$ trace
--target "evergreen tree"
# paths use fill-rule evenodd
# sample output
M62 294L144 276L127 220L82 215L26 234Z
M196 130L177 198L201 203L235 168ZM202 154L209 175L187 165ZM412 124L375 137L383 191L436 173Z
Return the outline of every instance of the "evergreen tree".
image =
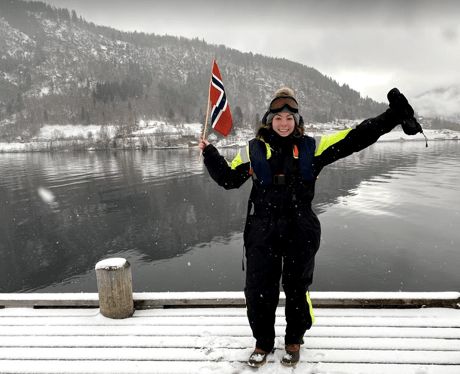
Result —
M236 106L232 116L234 125L242 125L243 123L243 114L241 109L240 106Z
M256 132L259 127L261 122L259 113L256 113L255 118L254 125L253 125Z
M17 112L21 111L25 107L22 95L20 94L22 93L18 93L17 95L16 102L16 110Z
M72 10L72 21L73 23L77 23L78 22L78 18L76 13L75 10Z

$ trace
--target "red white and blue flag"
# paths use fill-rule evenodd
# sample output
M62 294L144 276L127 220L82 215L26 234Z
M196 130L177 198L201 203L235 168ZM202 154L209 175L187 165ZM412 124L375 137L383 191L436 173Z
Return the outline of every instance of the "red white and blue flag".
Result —
M231 130L233 122L222 80L218 67L215 61L213 62L212 75L210 89L211 115L211 120L212 128L227 137Z

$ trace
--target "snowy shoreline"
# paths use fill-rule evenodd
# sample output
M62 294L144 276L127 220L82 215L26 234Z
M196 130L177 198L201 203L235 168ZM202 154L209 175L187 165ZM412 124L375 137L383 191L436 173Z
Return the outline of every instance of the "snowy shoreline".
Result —
M89 151L115 149L122 150L154 149L158 150L181 149L196 149L202 130L202 124L197 123L187 124L171 124L161 121L140 121L139 129L121 137L116 135L117 131L115 126L106 126L90 125L86 126L76 125L44 125L38 135L28 142L19 139L15 142L0 142L0 153L46 152L55 151L65 151L78 150ZM238 128L236 136L230 136L226 139L218 140L212 130L208 130L208 140L219 148L241 147L254 136L252 130ZM307 127L307 134L313 136L331 134L345 129L359 121L342 121L337 123L317 124ZM460 132L445 129L441 130L427 130L423 130L429 142L435 141L460 140ZM425 137L421 133L414 136L408 136L401 130L395 130L382 136L378 141L385 142L425 141Z

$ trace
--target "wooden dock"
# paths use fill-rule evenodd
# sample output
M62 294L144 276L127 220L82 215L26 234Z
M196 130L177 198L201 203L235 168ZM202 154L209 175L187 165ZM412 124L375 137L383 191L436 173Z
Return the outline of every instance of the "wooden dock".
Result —
M185 373L189 374L214 373L224 374L245 373L298 373L446 374L460 374L460 292L435 293L310 293L316 317L315 326L305 335L305 343L301 349L301 361L295 369L283 367L279 362L283 354L283 337L285 327L283 297L277 312L276 334L276 350L266 365L258 369L247 367L246 361L255 346L247 320L243 294L238 292L219 293L134 293L135 314L131 318L116 320L103 317L98 310L98 294L0 294L0 373Z

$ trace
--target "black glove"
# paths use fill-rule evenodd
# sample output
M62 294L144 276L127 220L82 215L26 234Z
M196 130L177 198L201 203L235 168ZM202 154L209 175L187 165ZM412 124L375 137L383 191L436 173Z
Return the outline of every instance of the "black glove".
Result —
M401 121L401 125L405 134L410 135L414 135L418 133L424 133L420 124L419 124L414 116L414 111L404 95L400 93L400 92L397 88L393 88L387 95L390 107Z
M414 135L418 133L422 133L423 135L423 131L421 126L413 116L412 118L401 121L401 125L405 134L410 135Z

